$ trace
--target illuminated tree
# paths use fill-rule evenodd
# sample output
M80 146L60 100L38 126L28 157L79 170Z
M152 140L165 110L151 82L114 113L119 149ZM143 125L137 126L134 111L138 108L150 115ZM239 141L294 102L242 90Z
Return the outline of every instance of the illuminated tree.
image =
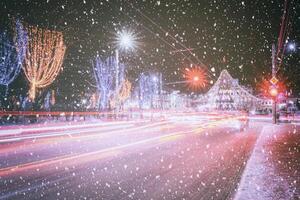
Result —
M129 98L130 97L132 85L130 81L126 79L126 81L125 79L122 83L119 91L120 91L118 95L118 99L122 102L123 102Z
M51 107L53 107L55 103L56 99L55 98L55 90L51 90L49 91L48 91L44 99L44 103L43 108L48 111L50 111Z
M113 90L114 72L114 68L116 64L116 59L115 61L114 57L110 57L103 61L99 56L98 54L93 62L92 60L92 62L93 70L97 85L97 89L99 93L98 103L98 107L103 110L104 109L108 109L109 105L109 99L111 94Z
M55 90L52 90L51 93L51 97L50 104L53 106L56 102L55 94Z
M153 108L154 104L154 98L158 95L160 94L161 86L161 81L158 77L160 76L156 74L148 74L142 73L139 78L139 107L142 108L146 107L149 108Z
M36 96L36 90L39 88L44 88L50 85L55 79L59 73L61 69L66 48L64 44L63 38L63 34L60 32L37 28L37 27L30 26L27 28L28 36L28 45L25 58L25 62L23 68L25 74L30 84L29 96L32 101L34 101Z
M50 91L48 91L44 99L44 103L43 108L48 111L50 111L50 107L51 95Z
M113 97L111 101L111 107L114 108L122 107L125 101L130 97L132 85L131 82L126 79L121 83L121 84L117 92Z
M91 104L91 108L96 108L97 106L97 101L99 98L97 93L93 93L91 97L90 98Z
M14 30L13 38L11 40L8 33L9 32L6 32L0 33L0 84L6 86L6 95L8 90L8 86L11 82L15 80L21 69L22 63L24 59L25 55L27 40L26 32L24 30L23 26L18 19L17 21L16 19L16 24Z

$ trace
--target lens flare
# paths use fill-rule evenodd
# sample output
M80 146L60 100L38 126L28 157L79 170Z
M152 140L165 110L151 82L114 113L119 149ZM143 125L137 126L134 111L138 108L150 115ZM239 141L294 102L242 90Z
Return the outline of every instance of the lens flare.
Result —
M137 33L136 33L129 29L130 30L123 30L116 33L115 39L114 43L116 47L120 50L133 50L137 48L139 46L138 37Z
M183 72L183 76L185 79L189 88L193 90L197 90L203 88L207 85L207 75L205 71L199 67L194 67L192 68L185 68Z
M287 89L285 85L283 80L281 79L280 79L281 81L277 83L275 88L272 87L274 86L270 83L269 79L271 78L265 78L267 79L262 79L257 85L258 90L262 96L267 97L265 98L270 98L276 96L280 93L285 93ZM275 89L276 87L276 91Z

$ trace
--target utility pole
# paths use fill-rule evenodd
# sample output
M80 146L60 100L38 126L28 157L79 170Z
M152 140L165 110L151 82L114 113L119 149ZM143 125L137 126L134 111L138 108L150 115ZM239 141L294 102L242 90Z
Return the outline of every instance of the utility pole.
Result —
M162 89L163 91L162 86L163 82L162 81L162 73L159 73L159 92L160 104L160 108L162 111L163 107L163 98Z
M272 109L273 123L274 124L278 123L277 122L277 110L276 112L277 104L277 87L276 85L278 81L276 77L277 70L276 65L276 53L275 44L273 44L272 47L272 79L270 81L272 85L270 89L271 96L273 97Z
M116 72L115 76L116 80L115 81L115 88L116 92L117 92L119 85L119 52L117 48L115 51L116 61L116 65L115 74Z

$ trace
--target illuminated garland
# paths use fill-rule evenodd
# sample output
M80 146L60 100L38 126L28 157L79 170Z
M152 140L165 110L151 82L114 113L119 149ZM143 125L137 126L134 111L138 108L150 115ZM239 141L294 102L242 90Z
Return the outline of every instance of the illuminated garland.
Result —
M109 105L109 100L111 93L113 90L114 70L115 64L116 66L116 61L114 57L110 57L105 60L102 60L97 54L97 57L92 62L92 66L96 82L98 93L99 98L98 99L98 107L102 110L108 109Z
M121 105L130 97L132 85L127 79L123 81L119 88L117 92L111 101L110 104L112 108L116 108L116 107Z
M29 41L28 42L28 47L26 53L25 62L23 68L25 74L27 78L30 83L29 98L34 102L36 95L36 90L39 88L44 88L51 84L54 81L61 69L66 48L63 41L63 34L60 32L42 29L35 27L30 26L27 28Z
M25 56L26 47L27 43L27 37L22 24L21 24L19 20L16 20L16 26L14 29L14 35L12 40L9 39L7 31L0 34L0 83L1 85L5 85L8 90L8 85L13 81L15 80L21 69L21 66Z

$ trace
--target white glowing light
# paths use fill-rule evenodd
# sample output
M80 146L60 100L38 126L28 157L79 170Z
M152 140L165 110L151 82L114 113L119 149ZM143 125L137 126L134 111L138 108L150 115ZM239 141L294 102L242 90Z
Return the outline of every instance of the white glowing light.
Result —
M155 76L152 77L153 82L157 82L158 80L159 79Z
M196 82L199 81L199 77L197 76L196 76L192 79Z
M116 41L115 42L118 49L123 50L134 50L138 45L137 39L137 35L133 32L129 30L122 30L122 31L117 33L116 37Z
M292 51L295 51L296 47L295 43L291 43L288 45L288 49Z

